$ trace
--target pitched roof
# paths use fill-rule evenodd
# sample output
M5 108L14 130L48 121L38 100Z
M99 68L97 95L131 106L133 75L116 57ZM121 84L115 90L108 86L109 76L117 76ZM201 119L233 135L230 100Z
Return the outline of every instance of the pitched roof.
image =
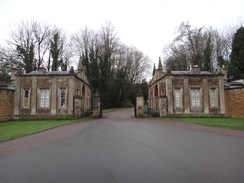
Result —
M191 71L171 71L171 74L176 75L212 75L210 72L206 71L201 71L198 73Z
M68 71L47 71L43 72L37 71L33 71L27 74L28 75L66 75L71 73Z

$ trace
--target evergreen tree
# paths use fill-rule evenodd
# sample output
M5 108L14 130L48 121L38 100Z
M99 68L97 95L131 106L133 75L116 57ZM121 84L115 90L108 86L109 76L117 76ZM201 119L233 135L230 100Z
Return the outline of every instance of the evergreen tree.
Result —
M53 71L57 71L62 61L60 57L61 57L60 54L63 46L61 41L60 40L60 36L59 32L58 32L53 35L53 39L51 40L50 41L50 55L52 59L52 63L51 70Z
M240 79L244 78L244 27L240 27L235 34L233 39L232 46L232 51L230 56L230 60L229 75L234 75L235 79Z

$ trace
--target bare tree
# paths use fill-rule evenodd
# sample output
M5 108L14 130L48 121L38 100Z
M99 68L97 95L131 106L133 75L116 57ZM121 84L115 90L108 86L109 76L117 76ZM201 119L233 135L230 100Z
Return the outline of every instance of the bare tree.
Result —
M2 47L0 45L0 81L4 81L6 82L10 78L9 74L11 71L12 66L16 65L18 69L18 72L22 72L22 68L23 66L22 62L18 57L16 54L15 50L11 49L12 48Z
M98 37L98 33L96 33L92 30L86 27L85 28L76 33L72 36L72 41L78 55L82 61L82 63L86 69L87 71L88 78L92 87L92 92L94 93L99 87L99 58Z
M173 70L187 70L193 65L199 65L202 70L213 71L223 64L228 59L229 55L228 41L225 37L220 35L216 29L203 27L199 28L192 29L189 23L185 23L183 22L178 28L179 35L175 38L173 42L163 50L167 53L166 62L166 66L168 71Z
M67 70L68 65L70 60L73 55L72 47L71 43L67 40L66 36L62 31L61 29L55 28L50 32L52 32L51 35L52 35L49 41L50 41L49 53L48 64L48 70L57 71L60 67L62 71Z
M37 50L37 67L38 69L43 62L44 61L44 57L49 47L50 42L49 41L51 34L51 30L49 25L42 23L36 22L38 21L33 21L32 24L32 29L35 37Z
M19 58L23 60L24 68L26 72L30 72L39 68L42 63L43 63L45 55L49 45L48 41L50 36L51 35L49 26L43 23L43 24L40 23L36 21L31 21L33 22L21 22L17 28L16 30L12 30L10 35L11 39L8 43L13 46L14 46L18 54Z
M147 69L149 61L148 57L134 47L129 47L121 43L115 31L114 27L110 22L105 25L98 31L96 31L86 28L73 35L72 39L75 45L76 45L77 51L83 63L87 70L89 80L92 87L92 91L94 92L98 90L103 98L103 102L109 104L114 104L121 103L125 98L129 96L134 89L133 85L143 79L143 75Z

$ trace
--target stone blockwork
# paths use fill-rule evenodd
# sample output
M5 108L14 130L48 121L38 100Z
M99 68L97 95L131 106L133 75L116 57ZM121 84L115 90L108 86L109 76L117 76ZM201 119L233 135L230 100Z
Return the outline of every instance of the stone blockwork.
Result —
M192 66L192 70L186 71L172 71L165 73L162 68L161 58L159 58L158 68L157 70L154 64L153 72L153 76L149 83L149 88L148 92L149 96L149 107L152 112L160 112L160 115L180 115L203 116L215 116L213 115L224 116L225 114L224 87L224 73L213 74L207 71L201 71L199 65ZM163 103L162 97L166 97Z
M140 118L144 117L144 100L143 95L137 95L136 100L136 109L135 113L136 111L136 116L134 117Z
M13 118L13 107L14 95L14 91L12 90L0 89L0 121L5 121L12 120Z
M25 74L17 74L15 84L14 111L14 119L27 118L41 118L74 117L80 117L90 112L91 108L91 91L89 83L87 79L85 67L82 65L82 61L80 59L78 66L78 70L74 71L73 67L71 67L70 71L46 71L44 67L40 67L38 71L33 71L29 73Z
M229 89L225 90L225 103L226 113L226 117L239 118L244 118L244 88L232 88L234 89Z
M100 96L97 92L93 97L93 117L96 118L101 118L102 116L102 112L101 105Z

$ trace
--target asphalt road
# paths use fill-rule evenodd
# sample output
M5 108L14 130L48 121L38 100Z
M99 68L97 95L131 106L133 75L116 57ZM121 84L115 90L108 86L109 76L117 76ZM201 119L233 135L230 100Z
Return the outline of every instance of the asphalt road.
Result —
M26 150L4 157L0 159L0 183L6 183L76 183L149 183L164 182L197 183L201 182L240 183L244 183L244 138L237 137L178 127L158 122L154 122L143 120L133 119L133 110L123 110L118 112L108 113L104 118L93 121L85 127L71 135L63 137L39 146L30 148Z

